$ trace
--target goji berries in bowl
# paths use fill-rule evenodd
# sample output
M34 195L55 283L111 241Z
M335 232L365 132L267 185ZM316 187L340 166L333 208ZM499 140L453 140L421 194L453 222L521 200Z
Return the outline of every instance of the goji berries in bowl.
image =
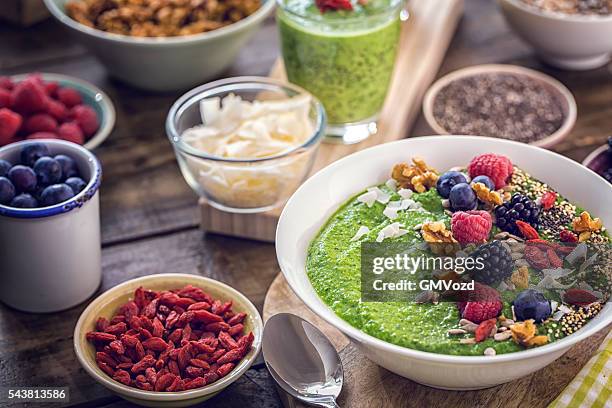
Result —
M93 301L83 312L76 325L74 335L74 349L80 364L95 380L127 400L144 406L189 406L211 398L236 380L249 369L260 349L263 325L257 309L244 295L223 283L196 275L180 274L159 274L131 280L112 288Z
M62 139L81 145L90 150L96 148L110 135L115 123L115 109L109 97L101 90L88 82L69 76L51 73L29 73L0 78L0 146L24 139Z

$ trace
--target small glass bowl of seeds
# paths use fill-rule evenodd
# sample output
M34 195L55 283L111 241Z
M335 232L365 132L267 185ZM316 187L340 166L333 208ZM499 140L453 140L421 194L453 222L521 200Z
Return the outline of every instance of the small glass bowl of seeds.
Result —
M577 107L573 95L563 84L548 75L519 66L490 64L474 66L455 71L443 77L433 84L426 94L423 104L424 115L431 128L438 134L467 135L485 136L511 140L548 148L558 143L570 133L576 121Z

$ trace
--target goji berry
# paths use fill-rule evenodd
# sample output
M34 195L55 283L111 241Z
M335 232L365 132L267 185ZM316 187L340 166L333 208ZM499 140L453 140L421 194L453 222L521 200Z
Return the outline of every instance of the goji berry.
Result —
M491 334L493 329L496 325L497 319L493 317L492 319L486 320L479 324L475 331L475 338L476 342L481 342L487 339Z
M572 243L578 242L578 236L570 230L565 229L560 231L559 237L561 242Z
M556 253L554 249L550 248L547 251L547 256L550 263L552 267L557 268L561 268L563 265L563 261Z
M551 209L554 205L556 201L557 195L557 193L553 191L546 191L541 197L540 201L543 209L547 210Z
M516 220L516 225L519 230L524 238L528 240L539 239L539 235L538 233L530 224L520 220Z
M550 266L550 262L548 258L544 252L536 246L530 245L526 245L524 252L525 258L531 266L537 269L541 270L546 268Z

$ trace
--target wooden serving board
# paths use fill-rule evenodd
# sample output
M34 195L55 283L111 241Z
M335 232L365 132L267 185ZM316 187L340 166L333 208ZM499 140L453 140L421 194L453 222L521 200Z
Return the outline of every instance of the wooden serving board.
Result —
M292 291L282 274L279 274L271 285L265 298L263 316L265 321L274 314L284 312L296 314L314 324L328 336L340 354L344 370L344 386L337 403L342 407L362 408L395 407L416 407L420 408L433 407L473 408L475 407L536 408L548 406L577 374L604 339L611 326L579 343L555 362L531 375L499 386L477 391L451 391L441 390L422 385L394 374L377 365L361 355L342 333L315 315ZM305 407L278 388L285 407Z
M406 137L420 110L423 96L436 75L463 11L463 0L416 0L409 3L409 20L403 23L396 65L389 92L379 120L379 130L377 134L358 144L346 145L323 143L320 148L311 173L312 174L340 158L364 148ZM238 214L222 212L208 205L203 198L200 202L201 208L201 227L206 231L240 237L272 242L274 238L277 222L283 206L262 214ZM285 73L280 59L271 72L271 77L285 79Z

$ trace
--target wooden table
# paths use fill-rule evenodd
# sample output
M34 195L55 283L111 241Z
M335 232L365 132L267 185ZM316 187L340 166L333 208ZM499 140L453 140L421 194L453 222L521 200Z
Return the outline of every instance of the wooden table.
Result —
M101 65L52 21L47 21L26 30L0 23L0 75L35 71L64 73L88 80L105 89L115 103L118 115L115 132L96 152L103 165L105 178L101 187L103 259L103 291L130 278L156 273L177 272L199 274L224 281L246 294L261 311L266 290L279 271L273 245L204 234L198 228L197 198L182 178L164 131L164 120L169 107L179 94L146 94L109 79ZM459 27L440 74L468 65L496 62L515 63L542 70L561 80L573 91L579 106L579 118L571 137L556 147L557 151L579 161L612 133L612 67L586 72L563 72L541 65L528 47L511 33L492 0L467 0L465 16ZM72 349L72 329L84 305L53 315L36 315L21 313L0 305L0 386L70 386L70 407L125 407L130 405L93 381L78 365ZM207 407L281 407L280 402L270 377L260 360L247 374L224 392L207 403ZM226 75L266 75L278 55L278 38L273 20L268 20ZM481 398L476 391L465 398L467 406L518 406L520 402L501 399ZM426 396L419 401L405 399L406 406L440 405L449 393L425 388ZM566 357L568 370L578 371L587 356ZM408 136L432 134L421 117ZM537 399L533 395L526 403L532 408L547 405L552 396Z

